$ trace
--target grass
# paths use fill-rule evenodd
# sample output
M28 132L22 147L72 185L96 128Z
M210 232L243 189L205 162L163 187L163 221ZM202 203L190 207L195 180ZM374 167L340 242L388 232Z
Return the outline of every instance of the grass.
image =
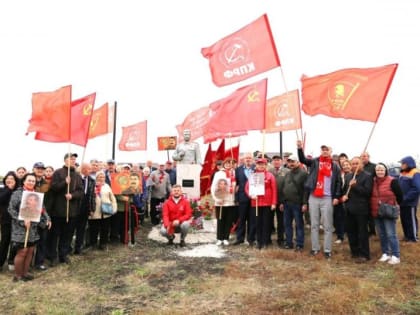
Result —
M314 258L309 255L309 236L306 234L306 250L300 253L274 247L261 251L243 246L229 247L227 256L222 259L181 257L160 243L146 238L151 227L147 225L138 232L136 247L110 246L107 251L89 251L83 256L72 256L72 265L60 265L45 272L35 272L36 280L25 283L12 283L12 273L5 271L0 274L0 314L88 314L92 315L103 314L123 315L128 314L234 314L420 314L420 271L418 264L420 253L420 244L401 243L401 264L394 266L376 262L380 255L379 240L374 238L370 240L372 260L364 265L357 264L351 259L347 242L334 246L333 257L329 262L321 256Z

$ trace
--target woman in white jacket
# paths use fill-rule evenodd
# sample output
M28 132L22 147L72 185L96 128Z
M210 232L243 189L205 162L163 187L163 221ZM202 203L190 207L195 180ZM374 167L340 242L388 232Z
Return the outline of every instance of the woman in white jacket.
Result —
M229 245L229 237L234 218L237 216L237 207L235 204L235 191L236 185L235 172L233 168L233 162L231 158L224 159L222 170L216 172L213 179L211 187L211 192L212 196L215 201L215 205L217 222L217 240L216 245Z
M109 237L110 225L110 219L111 215L102 213L101 207L102 203L107 203L112 205L112 210L115 215L117 208L117 202L115 197L112 192L111 188L105 181L106 177L104 171L100 171L96 173L96 183L95 190L96 202L96 206L95 211L90 213L88 220L89 224L89 229L90 243L93 248L97 246L98 238L99 235L99 245L97 249L104 250L108 241Z

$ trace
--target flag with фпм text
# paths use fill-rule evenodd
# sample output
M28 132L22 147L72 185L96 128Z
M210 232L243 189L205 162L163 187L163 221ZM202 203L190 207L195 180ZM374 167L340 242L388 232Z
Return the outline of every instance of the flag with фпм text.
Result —
M32 94L32 116L29 121L29 125L27 130L27 134L30 132L41 132L46 135L59 138L61 142L68 142L70 139L71 101L71 97L72 85L63 87L51 92L38 92Z
M213 82L217 86L223 86L241 81L276 67L280 66L280 62L268 19L267 15L265 14L259 18L236 32L220 40L211 46L201 50L203 56L209 60L210 68Z
M267 100L266 104L266 108L265 131L269 133L274 132L278 132L290 130L296 130L301 128L301 117L299 99L299 92L297 89L271 98Z
M130 151L147 150L147 121L143 121L136 124L126 127L122 127L122 137L119 143L119 150L124 151Z
M321 114L332 117L358 120L376 122L379 116L390 86L398 66L398 64L392 64L384 66L371 68L351 68L313 77L302 77L302 109L306 114L311 116Z
M88 136L89 128L96 96L96 93L93 93L82 98L75 100L71 101L71 128L70 141L71 143L85 147L88 140ZM40 132L36 132L35 139L44 141L53 142L63 142L61 138Z

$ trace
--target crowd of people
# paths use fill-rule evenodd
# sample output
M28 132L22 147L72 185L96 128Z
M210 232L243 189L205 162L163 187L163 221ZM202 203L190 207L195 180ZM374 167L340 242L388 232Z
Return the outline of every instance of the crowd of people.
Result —
M297 154L267 156L258 152L242 154L239 162L230 157L218 162L212 178L210 191L214 203L217 226L215 242L218 246L240 245L246 242L248 246L263 249L273 244L273 234L278 246L286 250L304 251L305 242L305 223L310 225L310 255L316 256L322 253L327 260L332 258L333 244L341 244L347 237L351 256L360 263L371 260L369 236L377 234L380 240L382 255L378 261L393 264L400 263L400 241L397 236L398 218L385 218L378 215L381 202L398 206L405 242L418 242L417 206L420 194L420 173L416 168L416 162L410 155L401 159L401 173L398 178L391 177L384 163L372 163L367 152L349 159L345 153L333 156L331 147L322 144L319 158L305 155L301 142L297 141ZM172 246L176 233L180 234L180 246L185 246L192 216L191 202L183 193L181 185L177 185L176 166L170 161L155 167L150 160L144 164L126 164L119 166L111 159L103 163L95 159L77 165L77 153L66 153L62 167L57 169L39 162L34 163L31 172L22 167L7 173L3 178L4 187L0 189L0 268L7 262L10 270L14 270L13 281L28 281L34 278L29 272L31 263L36 270L44 271L61 263L70 264L69 254L82 255L87 248L103 250L111 243L134 245L137 226L148 218ZM35 218L22 216L23 195L29 192L42 193L42 210ZM125 191L115 195L112 188L113 174L128 172L130 183ZM319 229L323 229L323 242L321 246ZM110 208L105 213L104 204Z

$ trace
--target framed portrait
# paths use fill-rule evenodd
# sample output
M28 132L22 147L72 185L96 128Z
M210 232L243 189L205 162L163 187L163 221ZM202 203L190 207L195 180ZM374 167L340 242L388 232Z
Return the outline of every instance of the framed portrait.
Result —
M252 173L248 179L249 183L249 194L252 196L261 196L265 194L264 175L264 173Z
M18 219L21 220L29 220L33 222L40 222L41 212L42 214L42 209L44 194L42 193L30 191L23 191L19 212Z

